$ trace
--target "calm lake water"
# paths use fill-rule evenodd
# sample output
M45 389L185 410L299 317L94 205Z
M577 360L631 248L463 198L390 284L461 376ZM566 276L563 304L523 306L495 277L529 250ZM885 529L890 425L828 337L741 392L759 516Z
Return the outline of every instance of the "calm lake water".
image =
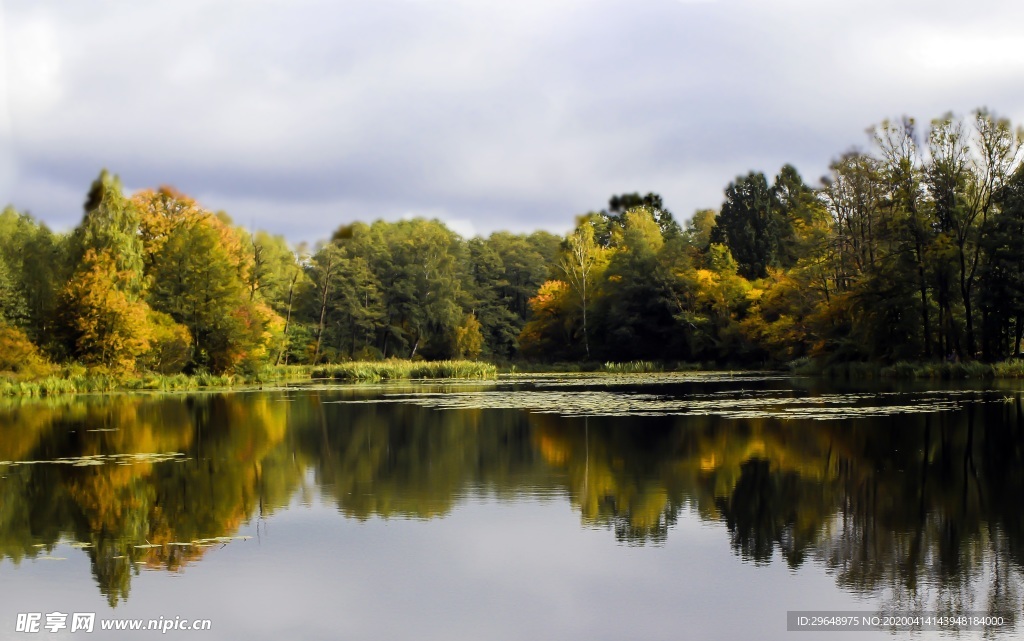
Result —
M988 632L832 632L826 638L1022 638L1024 632L1024 400L1017 389L941 389L939 385L842 386L786 377L683 375L527 377L490 383L441 383L306 387L221 394L99 396L0 404L0 638L96 638L504 640L539 639L819 639L819 635L787 631L787 611L992 613L1022 620ZM96 613L94 632L18 633L19 613L58 613ZM102 631L102 620L211 620L209 631Z

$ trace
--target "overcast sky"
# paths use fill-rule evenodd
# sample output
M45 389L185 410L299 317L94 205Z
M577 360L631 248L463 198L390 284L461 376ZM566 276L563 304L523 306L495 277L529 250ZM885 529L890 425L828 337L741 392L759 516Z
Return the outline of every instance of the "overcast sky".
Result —
M570 228L574 215L603 207L612 193L656 191L680 220L699 208L719 207L726 183L753 168L772 175L789 161L814 185L835 156L855 145L866 147L868 125L906 113L926 121L949 110L964 114L983 104L1021 124L1024 117L1024 4L1016 0L926 1L721 0L708 2L672 0L335 0L0 0L0 206L8 202L63 230L78 222L87 187L103 166L120 175L129 190L169 183L240 223L314 242L344 222L419 215L441 218L462 234Z

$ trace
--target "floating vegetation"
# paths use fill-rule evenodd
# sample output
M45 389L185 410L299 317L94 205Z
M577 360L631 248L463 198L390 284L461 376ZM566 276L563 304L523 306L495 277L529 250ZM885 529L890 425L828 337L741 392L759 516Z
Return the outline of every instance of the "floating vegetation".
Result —
M251 536L243 535L237 536L223 536L192 540L192 544L198 545L222 543L226 543L235 540L247 540L252 538Z
M189 460L183 452L169 452L167 453L133 453L88 455L76 457L65 457L46 460L6 461L0 461L0 466L18 466L42 464L64 464L76 467L84 467L111 464L124 464L174 462L182 462Z
M771 390L721 392L705 394L689 394L684 397L606 390L583 390L563 391L535 389L531 390L514 390L390 395L377 399L341 401L355 403L406 403L436 409L515 409L573 417L624 416L715 416L733 419L762 418L816 420L850 419L896 415L952 411L961 408L960 399L965 393L973 398L986 395L975 392L908 392L825 394L814 396L798 396Z
M132 546L134 549L143 550L171 547L185 548L202 547L209 547L226 544L233 541L250 539L253 537L246 535L240 535L236 536L222 536L196 539L191 541L176 541L164 543L153 543L147 542L143 544L136 544Z

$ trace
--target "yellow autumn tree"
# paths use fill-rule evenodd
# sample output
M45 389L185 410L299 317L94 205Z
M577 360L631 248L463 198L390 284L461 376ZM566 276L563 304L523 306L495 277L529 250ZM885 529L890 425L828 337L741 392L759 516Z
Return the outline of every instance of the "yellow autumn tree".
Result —
M563 355L570 344L575 314L570 287L564 280L549 280L542 284L536 295L528 301L531 319L524 327L519 337L520 351L529 358L549 358L555 355Z
M148 310L148 322L150 330L150 348L140 359L140 363L145 369L167 375L181 372L189 362L192 354L192 341L191 334L187 326L176 322L170 315L152 309Z
M134 195L131 200L139 216L139 236L141 240L147 273L149 271L174 229L182 225L192 224L205 215L204 211L195 200L169 186L162 186L156 190L143 190Z
M457 358L463 358L476 359L480 354L482 350L484 340L481 331L481 325L475 314L471 313L466 315L462 323L456 328L455 335L455 350Z
M150 310L146 303L131 296L123 285L134 276L129 272L118 270L116 261L109 250L96 251L90 248L85 253L78 269L63 291L66 309L75 337L75 353L88 365L106 367L116 374L134 371L138 358L149 350L151 335L148 317Z

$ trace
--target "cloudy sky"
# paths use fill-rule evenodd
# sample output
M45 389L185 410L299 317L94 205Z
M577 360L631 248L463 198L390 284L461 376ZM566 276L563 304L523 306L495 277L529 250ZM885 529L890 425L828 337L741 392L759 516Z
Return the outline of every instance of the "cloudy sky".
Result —
M963 114L983 104L1019 124L1024 120L1024 4L1015 0L927 1L832 0L524 0L501 2L482 0L0 0L0 198L62 230L77 223L87 187L103 166L120 175L129 190L171 183L212 209L225 209L239 224L283 233L293 240L317 240L344 222L416 215L439 217L464 234L570 228L574 215L604 206L612 193L657 191L679 219L721 203L723 187L735 176L753 169L772 174L789 161L814 183L838 154L854 145L867 146L867 126L905 113L926 121L950 110Z

